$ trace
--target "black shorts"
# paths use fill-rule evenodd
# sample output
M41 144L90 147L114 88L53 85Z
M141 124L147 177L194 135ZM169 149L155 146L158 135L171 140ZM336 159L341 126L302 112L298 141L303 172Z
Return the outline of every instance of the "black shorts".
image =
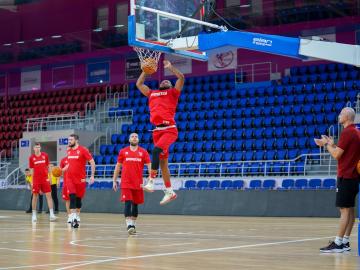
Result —
M336 200L336 207L344 208L348 208L355 207L355 198L359 191L359 180L357 179L346 179L339 177L337 179Z

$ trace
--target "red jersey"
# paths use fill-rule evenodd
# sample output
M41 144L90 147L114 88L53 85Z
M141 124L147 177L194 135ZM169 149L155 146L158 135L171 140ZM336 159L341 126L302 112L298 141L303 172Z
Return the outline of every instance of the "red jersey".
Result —
M176 125L175 119L175 115L179 97L181 92L175 88L171 88L166 90L151 90L149 96L148 95L149 100L150 120L151 123L156 126L161 125Z
M355 125L350 125L341 132L340 137L338 143L338 147L345 151L343 153L338 162L338 177L342 177L346 179L358 179L359 175L356 168L357 164L360 159L360 132Z
M48 179L48 173L49 161L47 153L41 152L39 156L37 156L34 154L29 157L29 168L33 169L33 181L43 181Z
M117 161L118 163L122 164L121 179L121 188L136 189L141 189L143 182L143 173L144 165L151 163L149 154L144 148L138 147L136 151L132 151L129 146L120 150Z
M65 158L61 159L59 167L62 169L68 164L68 160L67 157L63 157ZM66 170L63 174L63 180L64 184L65 184L67 177L67 172Z
M75 150L71 148L67 150L67 154L68 154L67 158L69 166L68 170L67 171L67 180L71 180L74 183L80 183L82 179L86 179L86 166L87 162L93 159L88 149L82 146L78 146Z

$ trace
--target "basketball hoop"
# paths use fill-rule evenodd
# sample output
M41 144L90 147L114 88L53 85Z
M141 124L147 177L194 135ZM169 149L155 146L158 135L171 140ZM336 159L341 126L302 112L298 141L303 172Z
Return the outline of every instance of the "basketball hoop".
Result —
M141 68L146 74L150 75L156 72L158 68L158 63L161 55L161 51L154 51L146 48L138 47L134 47L135 52L136 51L141 63Z

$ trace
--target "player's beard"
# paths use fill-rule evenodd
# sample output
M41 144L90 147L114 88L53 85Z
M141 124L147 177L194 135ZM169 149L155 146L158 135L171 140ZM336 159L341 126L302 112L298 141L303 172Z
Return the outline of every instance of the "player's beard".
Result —
M71 148L74 148L76 145L76 143L72 144L67 145Z
M159 90L166 90L171 88L171 86L168 86L164 87L159 87Z
M130 145L136 147L134 146L138 146L138 143L130 142Z

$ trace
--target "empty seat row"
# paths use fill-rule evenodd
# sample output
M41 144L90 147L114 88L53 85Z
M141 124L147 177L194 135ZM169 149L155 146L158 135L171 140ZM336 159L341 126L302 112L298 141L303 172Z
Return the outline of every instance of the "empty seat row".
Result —
M336 180L332 178L325 179L283 179L281 187L276 187L276 180L272 179L258 180L259 179L249 180L249 186L245 188L245 181L243 180L199 180L198 181L192 180L186 180L184 186L180 189L189 190L222 190L241 189L245 189L249 190L254 189L268 189L289 190L293 189L297 190L316 189L335 189L336 185Z

